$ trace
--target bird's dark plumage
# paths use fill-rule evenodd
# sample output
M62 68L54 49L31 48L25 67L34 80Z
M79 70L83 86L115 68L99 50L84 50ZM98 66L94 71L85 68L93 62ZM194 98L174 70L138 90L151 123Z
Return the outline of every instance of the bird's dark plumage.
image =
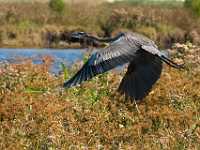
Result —
M103 42L109 41L109 46L100 50L92 55L82 68L68 81L64 83L64 87L68 88L80 84L84 81L88 80L97 75L105 72L123 64L130 63L127 72L122 80L118 90L121 93L125 94L126 97L130 97L137 100L144 98L148 93L152 87L155 82L159 79L162 69L162 61L166 62L169 65L176 68L182 68L173 62L168 58L167 58L166 54L158 50L158 49L154 42L146 37L139 34L133 33L121 33L114 38L104 40L94 37L94 40L105 41Z
M145 52L137 56L132 62L131 62L125 75L121 82L119 87L118 90L120 93L125 94L126 97L130 97L129 96L134 98L137 100L141 99L146 96L152 87L155 82L159 79L162 69L162 61L157 57L152 56L151 54L148 54ZM139 58L141 57L145 58L143 59Z

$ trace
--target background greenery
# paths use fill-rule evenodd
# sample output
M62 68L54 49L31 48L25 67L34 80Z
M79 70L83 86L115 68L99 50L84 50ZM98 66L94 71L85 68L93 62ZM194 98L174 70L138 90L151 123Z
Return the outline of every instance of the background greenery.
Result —
M192 1L190 2L186 1L186 6L183 2L177 1L173 2L169 1L158 2L142 1L127 1L111 3L102 2L97 4L94 4L86 1L77 3L65 3L61 0L57 1L53 0L48 3L40 3L36 2L32 3L0 3L0 45L3 47L46 47L45 34L49 32L58 34L65 31L68 32L76 30L77 31L85 31L98 36L111 36L120 31L132 31L142 33L156 41L161 47L166 48L171 47L172 43L179 42L184 43L189 41L195 44L200 44L200 29L199 25L200 23L199 18L195 15L190 6ZM64 45L64 46L58 43L54 47L70 47L70 45Z

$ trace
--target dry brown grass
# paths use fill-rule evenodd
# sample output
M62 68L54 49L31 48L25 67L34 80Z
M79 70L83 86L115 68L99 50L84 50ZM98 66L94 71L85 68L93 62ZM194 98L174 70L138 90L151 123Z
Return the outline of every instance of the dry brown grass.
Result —
M59 89L63 82L63 75L56 77L48 73L48 69L52 59L45 56L43 65L34 65L29 59L22 64L18 64L6 65L1 67L0 88L0 149L67 149L71 148L78 149L97 149L98 147L104 149L187 149L200 149L200 143L200 70L199 66L200 60L199 47L179 45L175 48L179 53L174 55L180 59L184 58L186 61L186 70L175 70L165 65L161 78L155 86L152 91L138 106L141 113L137 112L135 105L129 102L124 102L124 98L115 93L115 91L120 81L122 75L114 72L98 76L94 79L83 84L79 87L61 91Z

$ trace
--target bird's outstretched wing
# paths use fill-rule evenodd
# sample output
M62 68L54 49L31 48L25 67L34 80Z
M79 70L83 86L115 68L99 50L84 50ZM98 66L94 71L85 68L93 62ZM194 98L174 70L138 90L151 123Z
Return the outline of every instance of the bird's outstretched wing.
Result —
M162 61L157 57L145 51L141 53L131 62L125 75L121 82L119 87L118 90L120 93L125 94L126 99L127 98L130 97L131 99L140 100L146 96L148 94L152 87L159 78L162 70Z
M168 54L166 54L166 51L160 51L153 45L148 44L150 45L142 45L141 48L144 51L140 51L136 57L131 62L125 75L121 82L119 87L118 90L120 93L125 94L126 98L131 97L131 98L136 100L140 100L146 96L148 94L152 87L159 78L162 70L162 61L173 67L178 69L183 68L183 65L178 65L168 58Z
M133 60L135 55L136 55L133 50L134 47L130 46L128 42L123 35L122 37L111 43L110 44L108 47L104 48L93 54L91 56L81 69L76 73L74 77L71 78L71 79L64 83L64 87L70 87L75 86L82 83L82 82L92 78L93 77L99 74L103 73L116 67L120 65L122 65L129 62Z

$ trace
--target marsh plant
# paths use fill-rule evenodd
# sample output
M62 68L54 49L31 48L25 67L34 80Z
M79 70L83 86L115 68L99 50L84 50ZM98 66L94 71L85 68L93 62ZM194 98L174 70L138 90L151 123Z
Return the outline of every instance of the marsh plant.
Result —
M200 72L199 65L200 61L199 56L199 47L188 43L188 45L176 44L172 50L173 54L180 59L186 60L186 69L180 71L172 69L165 65L161 78L146 98L138 104L139 114L134 104L129 101L125 101L123 96L119 96L115 91L123 75L117 71L106 73L96 77L93 79L84 83L78 87L67 89L63 91L59 90L65 80L74 74L81 66L76 64L70 69L66 69L64 65L60 65L63 73L59 76L55 76L49 72L52 58L47 57L43 58L44 64L33 64L31 60L24 60L24 62L19 64L10 64L2 65L0 69L0 130L0 149L32 149L67 149L71 148L80 149L86 148L91 149L190 149L200 149L200 126L199 122L200 118L200 88L199 84L200 78Z

